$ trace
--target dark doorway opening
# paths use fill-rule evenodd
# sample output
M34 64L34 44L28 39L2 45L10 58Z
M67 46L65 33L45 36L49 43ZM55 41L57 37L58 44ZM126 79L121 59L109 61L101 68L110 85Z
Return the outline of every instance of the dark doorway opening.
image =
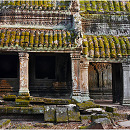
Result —
M120 103L122 101L123 95L123 77L122 64L120 63L115 63L113 64L112 65L112 86L113 90L112 88L113 92L113 103Z
M36 56L35 65L35 71L36 79L46 79L44 78L49 79L55 79L55 56Z
M30 53L29 60L29 88L31 96L43 97L56 98L68 98L71 96L72 88L72 84L71 67L71 63L70 54L57 53Z
M0 55L0 78L17 78L18 76L18 56L16 55Z

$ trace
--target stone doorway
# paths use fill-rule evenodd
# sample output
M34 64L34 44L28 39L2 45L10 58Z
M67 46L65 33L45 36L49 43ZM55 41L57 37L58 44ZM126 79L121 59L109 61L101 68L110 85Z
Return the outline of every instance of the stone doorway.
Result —
M118 63L90 63L89 68L89 86L90 98L95 99L93 100L107 101L115 103L120 103L122 101L123 93L123 81L122 68L122 64Z
M121 103L123 98L123 75L122 64L120 63L113 63L112 66L112 79L113 93L113 103Z
M94 99L95 100L111 100L112 102L112 97L113 99L112 94L112 65L109 63L99 63L91 62L89 66L88 72L89 74L89 86L90 98Z
M7 53L9 54L3 53L5 54L0 54L0 95L5 94L16 94L16 95L18 94L19 86L19 58L17 53Z
M72 86L71 67L70 54L65 54L59 53L61 54L45 53L44 54L38 53L30 53L29 56L29 87L30 95L32 96L56 98L70 98L72 90Z

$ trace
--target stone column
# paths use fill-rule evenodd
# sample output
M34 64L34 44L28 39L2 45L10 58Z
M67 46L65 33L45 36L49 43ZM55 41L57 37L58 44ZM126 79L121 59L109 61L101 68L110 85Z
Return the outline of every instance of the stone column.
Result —
M130 105L130 64L124 63L122 63L123 71L123 99L122 104L124 105L128 105L126 104Z
M89 94L88 81L88 71L89 61L87 61L84 57L82 63L80 63L80 75L81 73L80 80L80 87L81 95L81 99L82 103L84 101L90 100Z
M80 54L78 53L72 53L71 56L71 60L72 74L72 89L73 93L72 94L72 98L77 100L77 101L81 102L81 98L80 85Z
M20 82L19 87L19 95L24 95L22 96L27 95L29 95L29 87L28 89L29 85L29 82L28 84L29 79L28 74L28 68L29 54L27 53L19 53L20 67L20 79L19 84Z

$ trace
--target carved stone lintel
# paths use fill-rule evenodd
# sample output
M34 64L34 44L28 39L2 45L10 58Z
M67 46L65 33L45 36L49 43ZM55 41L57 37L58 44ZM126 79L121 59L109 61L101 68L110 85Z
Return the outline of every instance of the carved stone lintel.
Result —
M27 53L19 53L20 67L20 78L19 91L19 95L29 95L29 90L28 85L29 87L28 82L28 77L29 79L28 74L28 66L29 54Z
M130 88L130 64L124 63L122 63L123 71L123 98L122 103L123 105L128 104L130 105L130 90L129 92Z

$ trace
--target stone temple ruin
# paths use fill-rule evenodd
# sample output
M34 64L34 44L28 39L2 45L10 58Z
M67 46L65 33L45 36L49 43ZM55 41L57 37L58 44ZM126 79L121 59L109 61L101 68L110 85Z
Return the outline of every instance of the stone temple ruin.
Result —
M61 1L54 0L42 1L25 1L21 0L13 1L6 1L2 0L0 4L0 95L6 94L19 95L29 95L35 97L53 98L70 99L74 99L80 102L86 101L91 99L98 100L110 100L114 102L119 102L123 104L130 104L130 49L130 1L88 1L84 0L80 1L79 0Z

